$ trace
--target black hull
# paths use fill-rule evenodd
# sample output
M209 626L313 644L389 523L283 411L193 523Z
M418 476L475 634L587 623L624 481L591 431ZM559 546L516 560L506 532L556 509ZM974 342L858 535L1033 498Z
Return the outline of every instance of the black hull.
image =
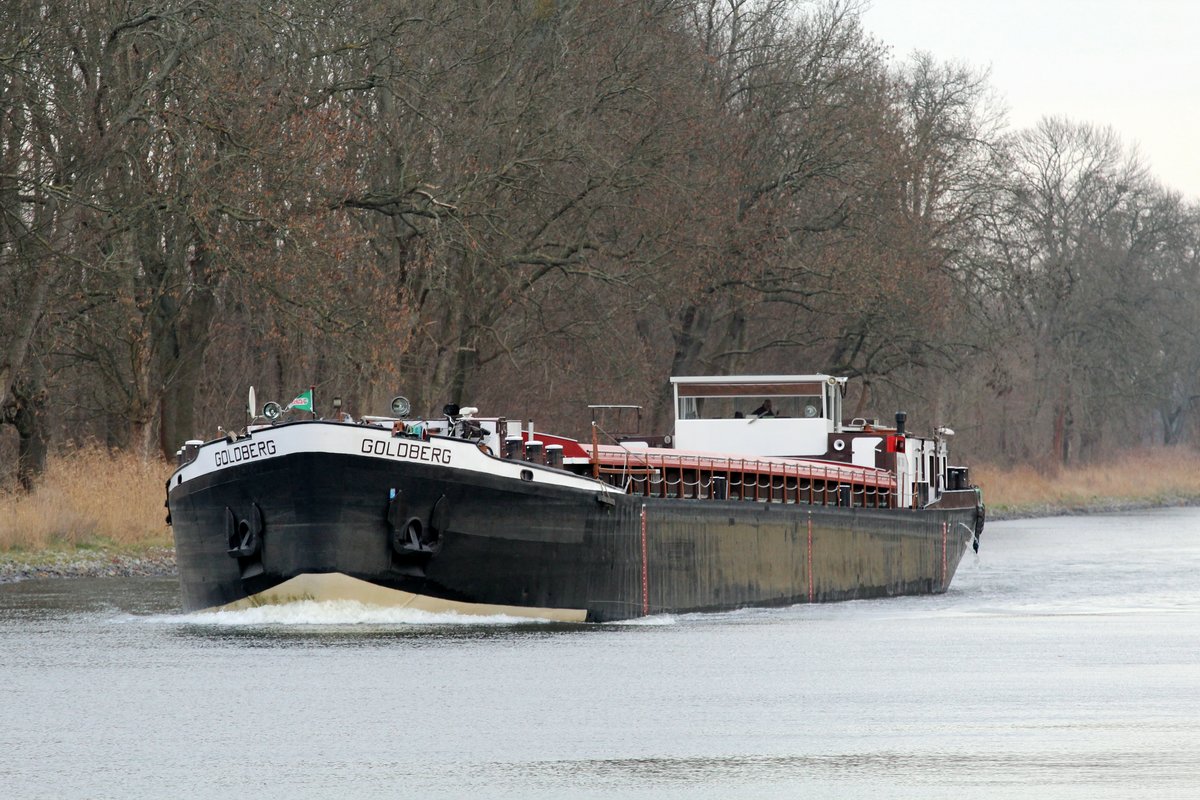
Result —
M490 606L583 610L590 621L613 621L645 615L944 592L976 531L974 493L956 493L965 507L921 510L844 508L731 500L688 500L649 498L606 492L599 487L559 485L411 461L390 461L342 453L301 452L224 467L172 484L168 494L185 610L219 607L264 592L298 575L341 573L381 587L443 600Z

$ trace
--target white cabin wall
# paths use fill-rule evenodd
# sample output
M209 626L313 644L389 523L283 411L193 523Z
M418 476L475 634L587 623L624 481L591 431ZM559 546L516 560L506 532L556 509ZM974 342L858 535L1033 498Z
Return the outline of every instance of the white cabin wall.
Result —
M883 442L883 437L858 436L852 439L852 463L859 466L872 467L877 467L877 452L879 447Z
M677 449L719 453L767 456L806 455L817 456L825 454L828 446L828 435L833 429L832 422L824 419L764 418L752 419L676 420L674 445Z

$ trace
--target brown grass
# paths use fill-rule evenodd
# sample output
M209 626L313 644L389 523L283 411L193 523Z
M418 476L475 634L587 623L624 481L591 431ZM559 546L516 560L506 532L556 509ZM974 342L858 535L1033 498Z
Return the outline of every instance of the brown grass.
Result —
M0 492L0 551L18 551L107 546L134 548L171 545L170 528L165 523L165 482L172 468L160 460L145 461L129 454L112 453L101 447L87 447L65 456L52 457L47 464L47 472L38 488L30 495L13 492Z
M1063 511L1180 504L1200 501L1200 452L1177 448L1131 451L1100 463L1046 471L1028 467L1004 468L985 465L972 469L972 480L982 488L989 509L1005 513L1053 513Z

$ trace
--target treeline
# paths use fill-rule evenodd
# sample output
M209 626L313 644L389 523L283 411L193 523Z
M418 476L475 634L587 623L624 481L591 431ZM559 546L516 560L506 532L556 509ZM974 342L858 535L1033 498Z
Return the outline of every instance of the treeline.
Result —
M826 371L858 377L849 409L884 416L905 405L915 426L953 425L971 456L1051 464L1102 455L1117 445L1193 442L1200 366L1198 206L1161 185L1113 131L1059 118L1012 132L984 72L919 54L900 63L862 28L856 4L838 0L519 0L509 2L176 0L140 5L88 0L74 4L14 2L0 19L0 367L6 479L30 484L48 448L89 440L153 454L243 421L246 388L280 401L315 383L319 411L339 394L352 414L381 412L400 391L423 413L455 401L581 433L588 402L635 402L647 407L646 429L661 429L669 417L667 378L673 374Z

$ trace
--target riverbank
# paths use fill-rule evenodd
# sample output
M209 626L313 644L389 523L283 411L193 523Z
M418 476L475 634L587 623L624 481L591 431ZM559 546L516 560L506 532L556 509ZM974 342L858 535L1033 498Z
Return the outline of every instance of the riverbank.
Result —
M1126 452L1100 463L1041 470L1029 466L1007 467L984 465L972 470L971 479L982 488L990 520L1118 512L1160 507L1200 505L1200 451L1176 448L1159 448Z
M35 579L102 577L170 576L177 574L173 548L155 547L132 551L119 551L101 547L94 549L55 550L32 552L0 552L0 584Z
M72 459L52 458L43 484L32 494L0 493L0 583L28 579L176 574L170 529L165 523L162 488L172 469L166 464L93 448L81 450ZM1101 464L1042 471L1027 467L1005 468L985 465L972 470L972 480L982 487L990 520L1126 511L1165 506L1200 505L1200 453L1188 450L1160 449L1130 452Z
M37 578L93 577L175 574L171 529L165 524L164 485L173 468L161 460L146 460L94 446L77 449L70 458L54 457L48 461L45 477L32 494L0 490L0 582Z

